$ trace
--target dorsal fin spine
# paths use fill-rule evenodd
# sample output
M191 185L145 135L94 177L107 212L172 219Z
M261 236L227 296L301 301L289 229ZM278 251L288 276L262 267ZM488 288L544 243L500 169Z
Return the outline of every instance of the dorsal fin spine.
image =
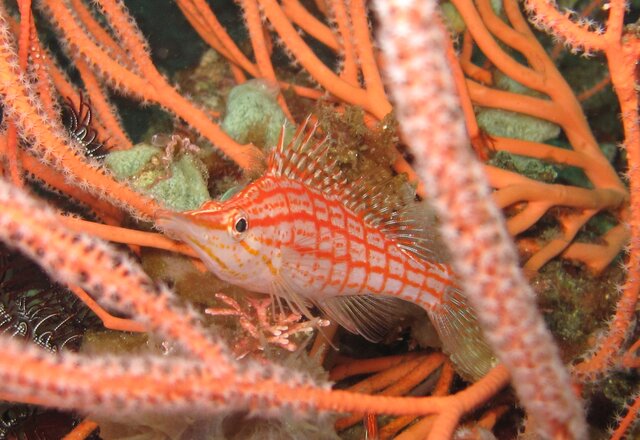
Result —
M398 197L388 197L386 189L389 185L391 178L374 183L362 176L350 182L340 168L337 157L328 157L327 153L329 149L328 136L316 141L314 137L318 127L318 122L311 123L310 116L296 130L292 140L285 146L285 129L281 130L278 145L273 151L269 163L269 173L274 176L278 176L301 182L309 187L322 191L326 197L340 201L346 208L362 216L366 223L377 228L389 238L396 241L400 249L415 256L433 261L435 256L428 246L438 241L431 237L420 236L425 233L429 234L419 221L412 219L410 215L411 194L407 193Z

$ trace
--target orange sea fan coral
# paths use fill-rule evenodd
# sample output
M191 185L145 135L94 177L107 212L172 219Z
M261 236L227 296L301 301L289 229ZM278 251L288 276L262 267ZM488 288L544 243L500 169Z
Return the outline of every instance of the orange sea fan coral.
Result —
M30 255L95 309L107 327L132 331L149 331L181 345L179 357L111 358L92 360L82 355L49 356L4 337L0 341L5 354L0 360L0 398L74 409L93 407L112 412L121 407L167 412L242 409L282 418L289 409L299 414L332 411L363 413L370 433L377 431L374 414L429 415L401 435L450 438L462 417L493 397L511 378L537 432L554 437L581 438L585 427L578 401L517 265L517 256L499 222L492 200L507 212L506 228L519 246L527 274L534 274L553 257L579 262L595 273L605 270L628 242L627 278L607 333L592 344L592 355L571 369L573 381L588 382L608 376L612 370L637 367L637 342L623 353L633 337L639 282L638 193L638 103L635 67L640 56L637 27L624 25L625 3L616 0L601 9L602 26L574 19L576 14L561 12L553 1L529 0L523 6L534 24L567 44L572 51L603 52L621 109L628 171L624 183L601 150L575 94L515 0L503 0L501 10L493 10L488 0L451 0L463 24L454 46L437 22L435 1L379 2L379 7L393 7L376 20L363 0L316 0L315 4L289 0L241 0L240 4L251 45L250 55L230 35L204 0L175 0L199 35L228 61L236 83L259 77L280 84L279 105L292 122L302 117L296 110L299 99L325 99L339 112L349 105L361 106L371 126L394 109L384 84L393 97L403 138L415 160L398 154L394 167L416 181L420 195L435 196L447 241L463 240L452 252L489 340L504 363L479 382L451 396L421 398L372 396L344 391L332 391L302 375L249 360L239 365L220 340L201 327L199 314L178 306L169 290L156 284L129 258L108 248L94 237L127 244L135 254L141 246L156 247L195 257L187 247L158 234L131 229L128 218L153 219L160 205L112 178L98 161L88 158L60 122L59 97L76 96L74 85L39 40L43 20L49 20L75 69L95 110L97 134L113 149L128 149L132 144L105 88L145 103L156 103L175 115L245 171L258 170L263 153L251 145L239 145L214 123L215 112L195 106L162 76L150 59L149 48L121 0L98 0L93 8L80 0L38 1L44 14L33 16L30 0L0 1L0 95L4 119L0 140L0 170L12 183L0 181L0 239ZM489 108L534 118L561 129L562 148L549 140L519 139L482 131L475 116ZM471 151L483 160L502 154L525 157L547 167L578 169L586 178L582 181L541 180L487 163L481 166L467 153L463 168L454 158ZM44 184L89 207L94 221L68 217L43 207L14 186L39 187ZM418 359L399 357L404 366L423 365L428 377L436 365L442 369L433 396L443 395L450 385L452 374L438 353ZM305 85L295 82L271 61L279 54L278 43L306 76ZM609 228L591 233L590 240L577 239L601 212L608 213ZM638 397L613 437L622 437L637 414ZM437 69L423 68L423 48L431 43ZM317 55L316 42L334 54L338 69ZM400 418L380 431L394 434L412 419ZM419 376L418 372L389 387L389 396ZM500 82L504 77L518 82L522 88L505 88ZM104 306L120 309L131 319L110 315ZM412 103L424 99L446 111ZM395 368L383 358L378 370ZM382 39L378 50L371 23ZM421 42L409 52L411 36ZM491 188L480 184L485 174Z

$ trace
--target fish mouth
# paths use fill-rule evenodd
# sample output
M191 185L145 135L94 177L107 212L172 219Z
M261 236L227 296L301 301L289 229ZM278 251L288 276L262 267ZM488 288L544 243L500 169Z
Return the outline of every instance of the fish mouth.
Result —
M175 239L184 240L185 236L184 231L189 229L192 225L192 222L184 215L178 212L167 210L159 210L155 216L155 226L165 234Z

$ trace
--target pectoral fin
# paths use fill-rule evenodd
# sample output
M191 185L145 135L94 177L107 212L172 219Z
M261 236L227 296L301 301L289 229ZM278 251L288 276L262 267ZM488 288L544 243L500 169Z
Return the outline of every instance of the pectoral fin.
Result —
M372 342L377 342L384 338L394 326L398 324L407 313L406 303L398 298L372 295L362 295L358 296L338 296L316 301L317 306L331 319L352 333L358 334Z

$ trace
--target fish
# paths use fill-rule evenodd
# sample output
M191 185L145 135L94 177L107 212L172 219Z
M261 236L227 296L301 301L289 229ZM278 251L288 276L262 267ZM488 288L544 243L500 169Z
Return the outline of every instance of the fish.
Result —
M312 124L308 118L296 131L291 141L286 143L284 126L268 159L266 173L223 201L208 201L198 209L184 212L162 211L155 222L160 229L192 247L210 271L223 280L251 291L269 294L277 301L285 301L291 309L309 317L314 306L347 330L374 342L381 340L402 311L401 303L409 300L425 309L442 342L443 349L450 357L459 373L468 380L478 380L495 364L495 358L483 338L475 317L460 290L455 274L438 249L436 233L415 215L413 203L384 196L383 188L389 182L367 183L364 178L351 182L345 176L335 158L330 158L328 136L316 139L317 123Z

